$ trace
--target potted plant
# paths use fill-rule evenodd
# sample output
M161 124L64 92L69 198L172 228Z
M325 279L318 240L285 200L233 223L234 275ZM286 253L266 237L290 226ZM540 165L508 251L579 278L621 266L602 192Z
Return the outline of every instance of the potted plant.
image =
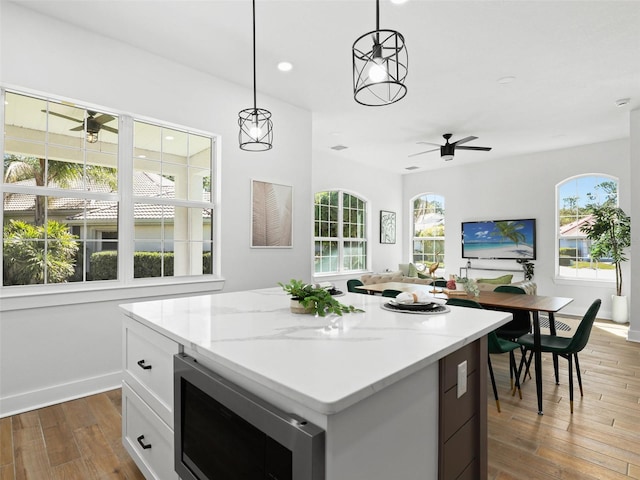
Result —
M479 296L480 293L478 285L475 279L466 277L462 277L456 276L455 279L456 286L461 285L466 293L475 297Z
M522 266L525 280L530 280L533 278L535 265L527 259L524 259L520 258L522 259L517 259L516 262L518 263Z
M597 260L610 257L615 267L616 283L616 294L612 296L612 319L617 322L625 324L628 320L628 306L626 296L622 296L622 263L626 261L625 251L631 244L630 218L622 209L617 206L617 191L601 184L601 186L608 194L607 200L600 204L594 202L587 205L591 218L581 229L591 241L590 253L592 258ZM590 200L595 200L594 195L589 195Z
M328 313L332 313L340 316L344 313L361 312L362 310L350 305L346 305L342 304L335 299L327 289L323 288L315 287L300 280L292 279L286 284L278 283L283 289L287 293L292 296L291 309L292 313L301 313L316 314L320 316L324 316Z

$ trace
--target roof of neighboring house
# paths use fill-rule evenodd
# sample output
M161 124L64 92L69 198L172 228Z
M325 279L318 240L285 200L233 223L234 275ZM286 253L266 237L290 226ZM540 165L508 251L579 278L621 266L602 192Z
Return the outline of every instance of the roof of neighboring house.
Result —
M560 236L565 237L572 237L585 238L586 234L581 231L582 226L586 225L591 223L593 219L593 215L588 215L568 224L561 226L559 232Z
M85 200L80 198L48 196L48 210L68 213L67 220L118 220L118 206L117 202L97 200ZM152 198L175 198L175 185L172 180L157 174L146 172L135 172L133 182L134 195ZM170 206L136 203L134 207L134 219L147 219L170 218L174 216L174 207ZM4 211L15 213L33 211L35 207L35 195L18 193L10 193L5 196ZM107 184L99 184L89 181L88 186L89 191L109 193L111 190ZM70 182L69 190L83 190L82 179ZM15 183L26 186L35 186L35 180L31 179ZM211 213L209 209L203 209L203 217L210 217ZM203 200L208 201L210 197L210 192L204 192ZM52 183L51 187L58 187ZM70 213L74 210L78 213Z

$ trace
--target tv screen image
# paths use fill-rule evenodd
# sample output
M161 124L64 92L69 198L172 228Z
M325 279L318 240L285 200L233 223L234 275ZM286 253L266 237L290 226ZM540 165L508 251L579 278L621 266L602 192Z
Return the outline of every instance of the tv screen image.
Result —
M536 256L536 227L535 219L518 219L516 220L504 220L484 221L462 222L462 257L472 259L521 259L534 260Z

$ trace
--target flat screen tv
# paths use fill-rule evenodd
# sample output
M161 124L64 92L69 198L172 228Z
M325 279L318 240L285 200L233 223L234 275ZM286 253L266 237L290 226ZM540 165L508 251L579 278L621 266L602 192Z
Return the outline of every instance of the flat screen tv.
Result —
M462 257L470 259L519 259L534 260L536 256L536 219L518 219L516 220L502 220L462 222Z

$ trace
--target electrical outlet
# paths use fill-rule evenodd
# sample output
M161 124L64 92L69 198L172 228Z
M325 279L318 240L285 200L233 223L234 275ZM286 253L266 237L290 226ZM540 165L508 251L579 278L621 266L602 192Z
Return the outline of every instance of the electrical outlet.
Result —
M458 365L457 376L457 399L467 392L467 362L466 360Z

